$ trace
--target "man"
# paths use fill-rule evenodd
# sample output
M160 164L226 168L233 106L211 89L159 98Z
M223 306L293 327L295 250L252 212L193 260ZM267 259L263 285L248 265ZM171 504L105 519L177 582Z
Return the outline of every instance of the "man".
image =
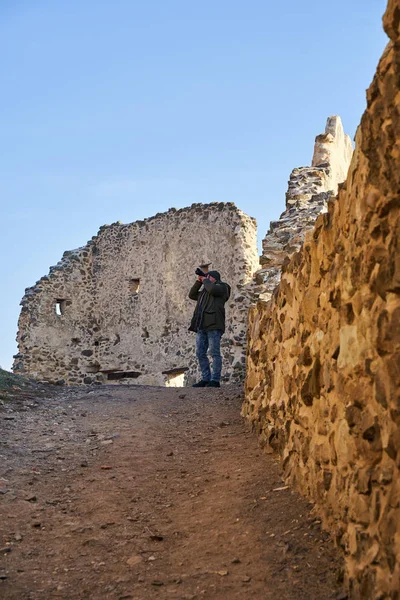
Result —
M227 283L222 282L218 271L210 270L205 276L199 275L189 293L189 298L197 302L189 330L196 332L196 355L201 371L201 380L193 385L193 387L220 387L220 382L222 366L222 359L220 349L221 338L225 330L225 303L230 298L231 288ZM208 349L212 359L212 371L207 354Z

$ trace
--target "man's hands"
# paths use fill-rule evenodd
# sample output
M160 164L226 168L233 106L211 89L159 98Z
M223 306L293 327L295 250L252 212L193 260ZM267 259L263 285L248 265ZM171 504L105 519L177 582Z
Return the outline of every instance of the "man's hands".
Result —
M197 280L203 283L204 279L205 279L207 278L203 276L199 276L198 275Z

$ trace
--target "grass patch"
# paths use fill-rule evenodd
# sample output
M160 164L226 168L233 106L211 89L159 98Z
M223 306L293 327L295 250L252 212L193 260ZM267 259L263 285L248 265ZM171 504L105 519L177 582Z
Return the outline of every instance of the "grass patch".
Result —
M35 381L29 379L2 369L0 367L0 398L1 396L1 392L5 392L17 389L27 389L31 388L35 386Z
M44 385L39 383L33 379L11 373L0 368L0 407L10 403L22 400L34 400L39 397L43 398L48 396L48 389Z

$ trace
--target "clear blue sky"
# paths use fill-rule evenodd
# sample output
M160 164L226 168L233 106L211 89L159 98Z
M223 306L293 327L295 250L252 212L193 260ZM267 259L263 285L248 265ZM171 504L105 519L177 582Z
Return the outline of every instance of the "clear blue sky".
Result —
M270 224L283 210L288 177L293 167L310 164L315 136L324 130L327 116L338 113L352 138L365 106L365 93L387 40L380 22L387 3L382 0L288 0L279 3L268 0L83 0L0 0L0 97L1 279L0 366L11 368L21 296L69 249L84 245L104 223L136 221L172 207L180 208L195 202L231 201L258 221L260 240Z

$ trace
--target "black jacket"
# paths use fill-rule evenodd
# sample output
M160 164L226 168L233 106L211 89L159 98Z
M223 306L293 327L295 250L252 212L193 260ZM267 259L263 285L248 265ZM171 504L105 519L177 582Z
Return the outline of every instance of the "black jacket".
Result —
M199 329L207 331L212 330L218 330L225 331L225 302L229 299L231 291L229 284L220 281L213 283L206 279L202 282L198 281L195 282L189 293L189 298L197 302L196 308L193 315L189 329L189 331L197 332Z

